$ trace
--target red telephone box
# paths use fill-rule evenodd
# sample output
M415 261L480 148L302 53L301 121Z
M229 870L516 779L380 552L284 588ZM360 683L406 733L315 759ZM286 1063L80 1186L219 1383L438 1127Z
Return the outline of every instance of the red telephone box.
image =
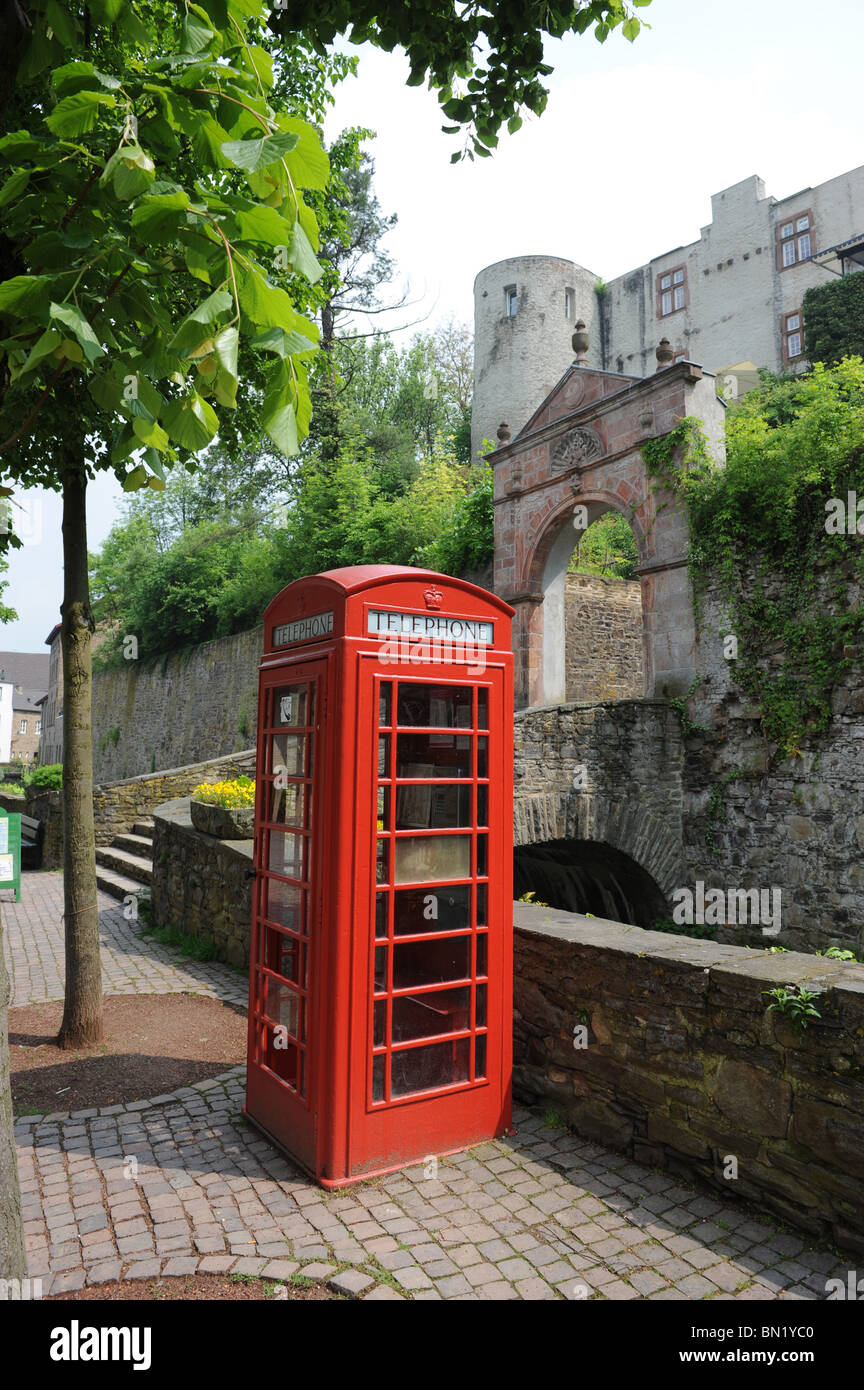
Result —
M255 848L246 1116L328 1188L491 1138L507 1129L511 1118L513 661L510 644L511 607L482 588L429 571L391 566L362 566L329 571L288 585L265 611L265 649L260 668Z

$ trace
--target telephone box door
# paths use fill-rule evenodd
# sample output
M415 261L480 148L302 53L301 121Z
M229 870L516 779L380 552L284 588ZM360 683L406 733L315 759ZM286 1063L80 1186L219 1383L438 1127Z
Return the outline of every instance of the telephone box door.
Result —
M327 660L282 664L277 670L263 671L260 684L255 864L260 865L255 883L250 964L249 1065L247 1071L247 1107L260 1125L308 1167L315 1167L315 1100L317 1048L315 996L320 970L321 859L323 720L326 709Z
M472 678L465 666L437 666L434 674L414 667L384 669L372 658L361 659L359 728L368 730L367 745L358 758L359 788L373 801L366 853L358 856L357 905L364 904L369 930L357 933L355 992L367 1004L353 1050L351 1124L352 1171L373 1168L383 1155L392 1163L446 1150L456 1134L463 1145L498 1132L509 1124L510 986L512 936L510 819L504 813L511 772L504 750L504 731L512 714L506 701L504 671L493 666Z

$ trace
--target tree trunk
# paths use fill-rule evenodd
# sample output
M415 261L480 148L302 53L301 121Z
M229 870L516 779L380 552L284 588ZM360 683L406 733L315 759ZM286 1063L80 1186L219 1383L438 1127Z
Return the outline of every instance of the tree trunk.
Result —
M89 600L86 525L86 476L82 466L65 474L63 484L64 593L61 634L63 662L63 728L64 898L66 984L64 1013L58 1038L60 1047L74 1048L99 1042L103 1034L101 967L96 879L91 716L91 636L94 626Z
M8 1020L9 984L3 952L2 920L0 920L0 1279L23 1279L26 1274L26 1260L20 1206L20 1193L14 1141L8 1042Z

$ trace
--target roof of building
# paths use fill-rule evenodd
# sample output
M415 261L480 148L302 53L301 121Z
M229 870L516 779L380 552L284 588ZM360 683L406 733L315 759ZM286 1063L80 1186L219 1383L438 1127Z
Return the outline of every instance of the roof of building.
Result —
M49 684L50 655L41 653L0 652L0 682L10 683L25 690L45 691Z
M61 631L62 625L61 623L57 623L52 629L45 641L46 645L52 645L56 636Z
M44 695L41 690L19 690L13 687L12 705L14 711L37 711Z

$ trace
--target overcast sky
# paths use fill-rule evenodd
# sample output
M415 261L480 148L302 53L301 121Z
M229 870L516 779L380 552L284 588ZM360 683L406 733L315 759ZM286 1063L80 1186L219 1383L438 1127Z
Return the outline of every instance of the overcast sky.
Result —
M473 279L483 266L513 255L542 254L572 258L607 281L665 251L695 240L711 217L710 195L755 173L764 178L768 194L781 198L864 164L861 111L861 0L832 0L831 6L798 0L655 0L638 14L652 25L631 46L616 32L602 46L591 36L549 43L547 58L555 67L547 110L512 137L504 135L494 158L453 165L448 160L459 139L443 135L436 97L423 89L404 87L407 65L401 55L363 49L358 78L342 85L326 131L329 140L342 126L361 125L377 131L369 146L376 163L375 185L382 208L400 219L386 242L398 265L396 288L420 302L395 316L391 327L425 315L424 331L450 316L471 321ZM58 617L62 594L59 497L32 493L20 498L27 508L22 527L30 542L12 557L6 599L21 617L0 631L0 648L38 651ZM120 490L112 476L102 477L89 489L90 548L97 548L115 519Z

